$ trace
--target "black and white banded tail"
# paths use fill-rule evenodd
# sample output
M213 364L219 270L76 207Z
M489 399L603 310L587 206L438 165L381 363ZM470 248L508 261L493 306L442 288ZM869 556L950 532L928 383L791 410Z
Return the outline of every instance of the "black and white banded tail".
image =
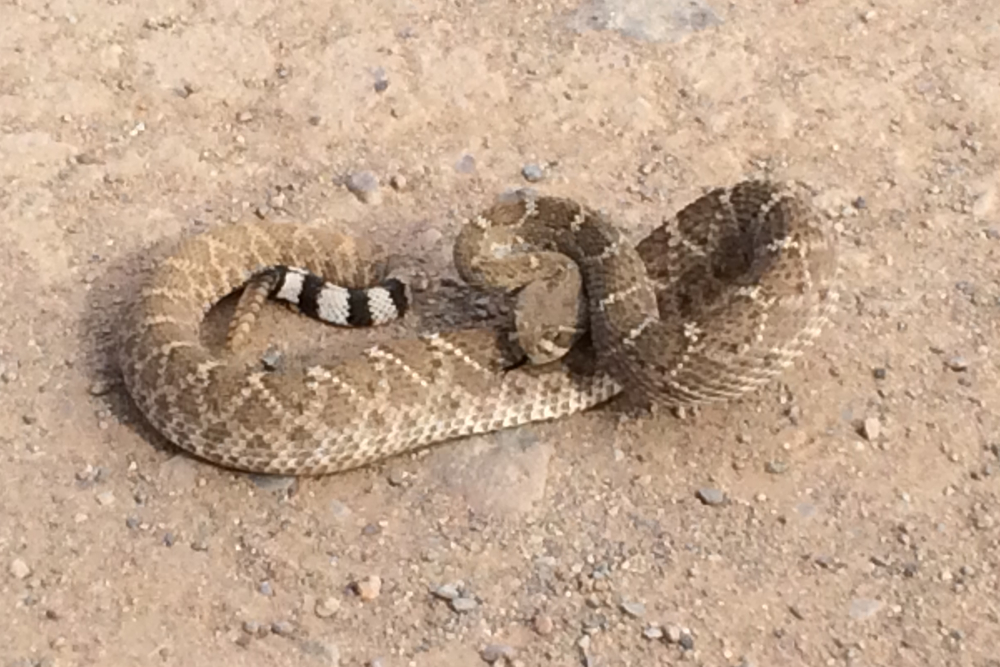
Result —
M294 305L303 315L337 326L362 327L385 324L403 317L408 307L408 298L405 284L394 278L385 279L380 285L367 288L348 288L333 284L306 270L295 267L277 266L268 270L270 286L268 297Z

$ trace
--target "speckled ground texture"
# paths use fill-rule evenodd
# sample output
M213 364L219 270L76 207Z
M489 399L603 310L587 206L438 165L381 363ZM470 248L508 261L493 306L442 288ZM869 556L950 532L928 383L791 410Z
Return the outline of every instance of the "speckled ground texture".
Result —
M996 667L1000 636L1000 261L1000 4L987 0L664 2L629 0L542 2L393 0L365 2L0 0L0 666L299 665L462 667L478 665L941 666ZM517 186L577 197L612 214L635 240L706 188L751 176L805 179L818 188L817 204L838 232L845 273L840 310L812 353L767 389L730 405L624 422L613 405L561 421L443 445L369 469L318 479L260 479L206 465L171 448L144 424L122 389L111 357L120 309L163 248L187 233L257 217L341 228L379 241L414 285L415 314L385 331L344 333L271 306L255 334L255 352L289 364L323 351L348 354L372 340L445 325L489 322L499 307L462 287L450 263L450 244L462 220Z

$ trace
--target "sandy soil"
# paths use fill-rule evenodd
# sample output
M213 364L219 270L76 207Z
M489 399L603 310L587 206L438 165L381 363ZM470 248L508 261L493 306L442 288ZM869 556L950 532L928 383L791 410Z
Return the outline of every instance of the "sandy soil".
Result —
M990 0L720 2L687 22L668 10L680 2L539 2L392 0L365 2L0 1L0 481L0 665L346 665L450 667L473 665L941 665L997 667L1000 643L1000 393L997 388L1000 341L1000 136L1000 5ZM255 216L333 225L374 238L400 256L419 283L417 312L464 313L478 302L455 285L448 248L462 219L524 181L523 167L540 167L539 191L579 197L614 214L636 239L705 188L759 175L804 179L822 189L818 202L838 228L845 273L842 308L812 354L764 392L681 419L666 414L620 429L611 410L445 445L377 467L320 479L260 479L215 468L174 451L144 425L119 385L112 357L118 315L158 241ZM257 342L291 351L360 338L324 329L275 307L269 310ZM382 185L361 197L345 187L347 177L368 170Z

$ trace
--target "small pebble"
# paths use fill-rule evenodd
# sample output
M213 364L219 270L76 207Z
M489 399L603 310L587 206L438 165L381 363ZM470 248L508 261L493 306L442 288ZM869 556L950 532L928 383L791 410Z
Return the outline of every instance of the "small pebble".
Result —
M671 625L666 628L665 635L667 642L675 644L679 643L684 634L679 626Z
M856 598L851 601L849 608L849 614L852 619L859 620L863 620L869 618L878 612L883 607L883 602L869 598Z
M724 492L718 489L709 487L702 487L696 493L697 497L701 500L703 504L708 505L715 506L723 504L725 501L725 496Z
M664 634L662 628L654 625L651 625L646 627L643 631L643 635L646 639L657 640L663 638Z
M381 592L382 582L381 578L376 575L371 575L366 578L355 583L355 588L360 598L365 601L371 601L377 598Z
M272 372L280 368L283 357L281 350L272 346L265 351L261 357L261 362L265 370Z
M335 499L330 501L329 506L330 512L333 517L338 520L345 520L351 517L353 513L349 507L341 501Z
M464 597L459 597L451 600L450 605L453 610L459 613L465 613L470 612L478 608L478 603L474 598Z
M251 111L240 111L236 117L237 122L242 123L246 123L251 121L254 117Z
M271 624L271 631L276 635L288 637L294 635L294 627L291 622L282 620L283 621L276 621Z
M203 552L208 550L208 546L207 542L203 539L199 539L191 543L191 548L195 551L199 551Z
M329 618L335 615L341 606L340 600L334 597L330 597L317 602L314 608L315 615L320 618Z
M407 179L402 174L396 174L390 177L390 185L394 190L398 191L402 191L406 189L407 183Z
M172 547L176 542L176 538L173 533L168 531L164 534L163 539L163 544L168 547Z
M770 460L765 463L765 472L772 474L782 474L786 472L788 468L788 464L782 461L774 460Z
M410 475L406 471L398 469L393 469L388 476L388 481L391 486L398 487L403 485Z
M329 667L336 667L341 664L341 654L339 646L330 642L309 640L304 640L298 643L298 647L302 654L315 658L319 662L313 662L309 664L327 665Z
M680 638L679 642L678 642L682 649L689 651L694 650L694 641L693 636L685 632Z
M444 584L434 589L433 594L437 597L446 600L453 600L461 596L459 585L448 583L450 584Z
M106 490L101 492L96 495L96 499L98 503L103 506L109 506L115 503L115 498L114 493L110 490Z
M473 156L466 154L461 157L455 165L455 170L460 173L472 173L475 169L476 164L475 159Z
M89 388L89 393L94 396L102 396L110 392L111 388L111 383L101 380L99 380L92 383Z
M881 432L881 424L878 418L874 417L869 417L864 420L861 431L866 440L871 441L877 440Z
M364 203L368 204L377 205L381 200L381 194L379 188L379 183L375 174L369 171L354 172L347 177L346 184L348 190Z
M79 481L87 485L99 482L103 478L104 474L103 468L91 466L89 463L84 469L80 470L75 473L75 478Z
M256 487L279 495L289 496L293 495L298 483L298 478L294 476L287 476L268 474L248 474L247 476Z
M516 655L516 651L513 646L502 644L490 644L483 648L480 654L481 658L487 663L492 664L502 660L512 660Z
M269 581L265 580L260 583L258 589L261 594L265 596L270 597L274 595L274 591L272 585Z
M23 580L31 574L31 569L22 559L16 558L9 564L9 571L11 575L20 580Z
M949 369L956 372L965 372L968 368L968 362L963 356L954 356L949 358L946 363Z
M541 181L544 177L543 169L538 164L527 164L522 169L522 175L527 181L532 183Z
M534 617L533 625L535 630L539 635L544 636L550 635L554 629L554 621L550 616L543 614L539 614Z
M623 602L620 606L623 611L630 616L637 618L643 616L645 612L645 607L642 603L634 602Z
M873 369L873 375L875 379L882 380L886 379L887 373L887 369L880 367Z

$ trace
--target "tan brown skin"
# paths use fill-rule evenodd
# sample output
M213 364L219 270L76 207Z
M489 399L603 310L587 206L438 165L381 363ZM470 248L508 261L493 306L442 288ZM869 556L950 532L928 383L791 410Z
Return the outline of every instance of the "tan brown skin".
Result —
M568 199L523 197L494 206L467 225L455 242L455 262L464 279L477 286L508 289L568 272L566 256L578 266L586 295L557 293L556 300L585 298L593 346L579 345L557 361L507 370L514 360L502 332L474 329L384 343L353 359L309 367L255 372L204 347L198 336L206 310L266 267L281 264L303 267L345 286L364 286L377 280L372 251L365 243L322 229L270 223L223 227L187 240L152 275L131 308L120 360L127 389L153 426L179 447L219 465L255 472L312 475L346 470L444 440L572 414L608 400L625 388L643 400L670 405L688 405L732 397L761 385L790 363L817 335L832 302L836 260L831 232L807 207L801 189L764 182L748 182L703 196L633 247L607 218ZM555 327L571 330L581 324L574 318ZM509 253L530 247L541 254ZM569 345L565 339L539 353ZM536 349L539 341L524 341L525 348ZM564 312L582 313L577 304ZM518 317L533 317L526 307Z

